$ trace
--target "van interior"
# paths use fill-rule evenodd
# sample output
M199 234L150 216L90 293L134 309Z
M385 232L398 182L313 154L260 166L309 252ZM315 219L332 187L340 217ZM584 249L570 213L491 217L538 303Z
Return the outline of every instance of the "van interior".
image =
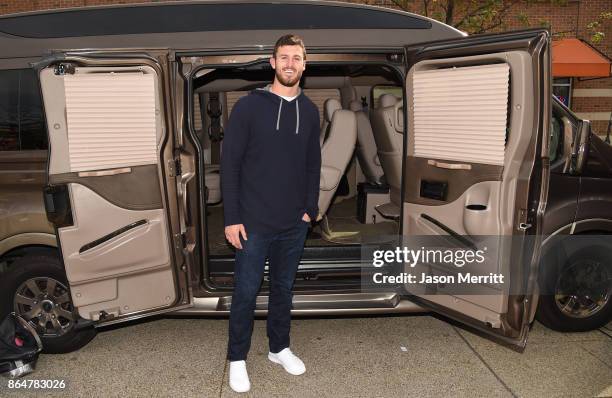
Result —
M365 239L385 239L399 234L399 195L401 183L403 140L402 121L393 124L393 118L402 118L403 90L402 76L394 66L381 64L308 64L300 83L301 88L319 109L321 123L320 134L322 165L318 219L309 230L301 263L296 281L296 288L305 287L311 290L318 285L322 288L358 287L360 282L360 244ZM202 211L206 228L203 240L207 255L205 276L216 287L231 287L234 248L225 240L223 218L223 200L220 183L220 165L223 131L236 101L251 90L265 86L274 79L274 71L266 59L239 66L201 69L194 74L192 88L192 137L198 140L203 166L206 199Z

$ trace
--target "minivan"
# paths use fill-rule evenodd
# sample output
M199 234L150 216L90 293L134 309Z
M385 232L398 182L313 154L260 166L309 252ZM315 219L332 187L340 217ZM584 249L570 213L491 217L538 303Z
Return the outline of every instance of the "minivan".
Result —
M551 33L543 29L471 36L427 17L378 7L323 1L276 2L239 0L91 7L0 16L0 214L1 314L16 312L37 328L47 353L68 352L89 343L99 327L158 314L199 315L227 314L231 305L234 251L223 234L223 207L219 169L224 128L237 98L272 81L273 73L268 61L277 38L290 32L303 37L307 47L307 65L300 86L320 109L322 165L318 220L309 232L294 287L294 315L377 314L435 311L508 345L522 349L535 316L548 327L564 331L590 330L607 323L612 315L612 265L605 236L612 231L612 149L590 131L590 122L578 118L551 95ZM510 237L512 245L501 247L495 262L506 270L512 290L479 295L446 294L441 284L424 293L402 283L380 291L363 290L363 241L378 237L438 236L472 245L480 235ZM562 236L586 235L588 244L572 251L561 250ZM266 314L268 285L266 273L256 305L257 314Z

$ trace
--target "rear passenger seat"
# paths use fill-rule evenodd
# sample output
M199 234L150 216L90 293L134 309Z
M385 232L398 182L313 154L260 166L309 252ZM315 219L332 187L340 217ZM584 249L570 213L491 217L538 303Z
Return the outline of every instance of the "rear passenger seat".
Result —
M403 101L391 94L385 94L380 97L379 103L379 107L371 111L371 122L380 162L385 175L385 178L390 188L390 203L379 206L377 209L383 216L390 218L396 218L400 215L402 163L403 141L403 131L398 131L399 127L395 117L402 117L402 108Z
M357 133L355 114L351 111L342 109L340 102L336 99L331 98L326 100L324 104L325 114L325 118L328 123L328 127L322 132L321 156L322 166L321 166L320 189L318 206L319 206L320 217L324 216L331 204L334 195L338 187L339 182L349 163L356 145ZM323 132L328 132L325 138Z
M363 110L361 102L353 99L349 104L349 109L355 113L357 125L357 140L356 151L358 160L364 175L368 183L379 185L383 185L384 181L384 172L377 154L377 148L372 128L369 117Z
M331 124L332 117L336 110L342 109L341 102L334 98L329 98L324 101L323 108L323 124L321 128L320 137L320 146L323 147L324 142L328 137Z

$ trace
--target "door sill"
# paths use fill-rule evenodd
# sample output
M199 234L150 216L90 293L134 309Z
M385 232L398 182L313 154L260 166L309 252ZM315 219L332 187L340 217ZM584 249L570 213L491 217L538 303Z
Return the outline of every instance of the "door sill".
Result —
M426 312L426 310L416 304L401 298L399 294L392 292L381 292L377 293L313 294L294 294L292 315L326 315L359 314L413 313ZM231 296L223 297L195 297L193 306L173 313L177 315L215 315L228 314L231 306ZM267 312L268 296L257 296L255 315L265 315Z

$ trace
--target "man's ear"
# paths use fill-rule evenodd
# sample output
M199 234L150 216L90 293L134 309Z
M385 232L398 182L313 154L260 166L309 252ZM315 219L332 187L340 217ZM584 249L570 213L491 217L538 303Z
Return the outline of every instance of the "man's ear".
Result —
M274 57L271 57L269 60L271 66L275 71L275 61L276 61Z

